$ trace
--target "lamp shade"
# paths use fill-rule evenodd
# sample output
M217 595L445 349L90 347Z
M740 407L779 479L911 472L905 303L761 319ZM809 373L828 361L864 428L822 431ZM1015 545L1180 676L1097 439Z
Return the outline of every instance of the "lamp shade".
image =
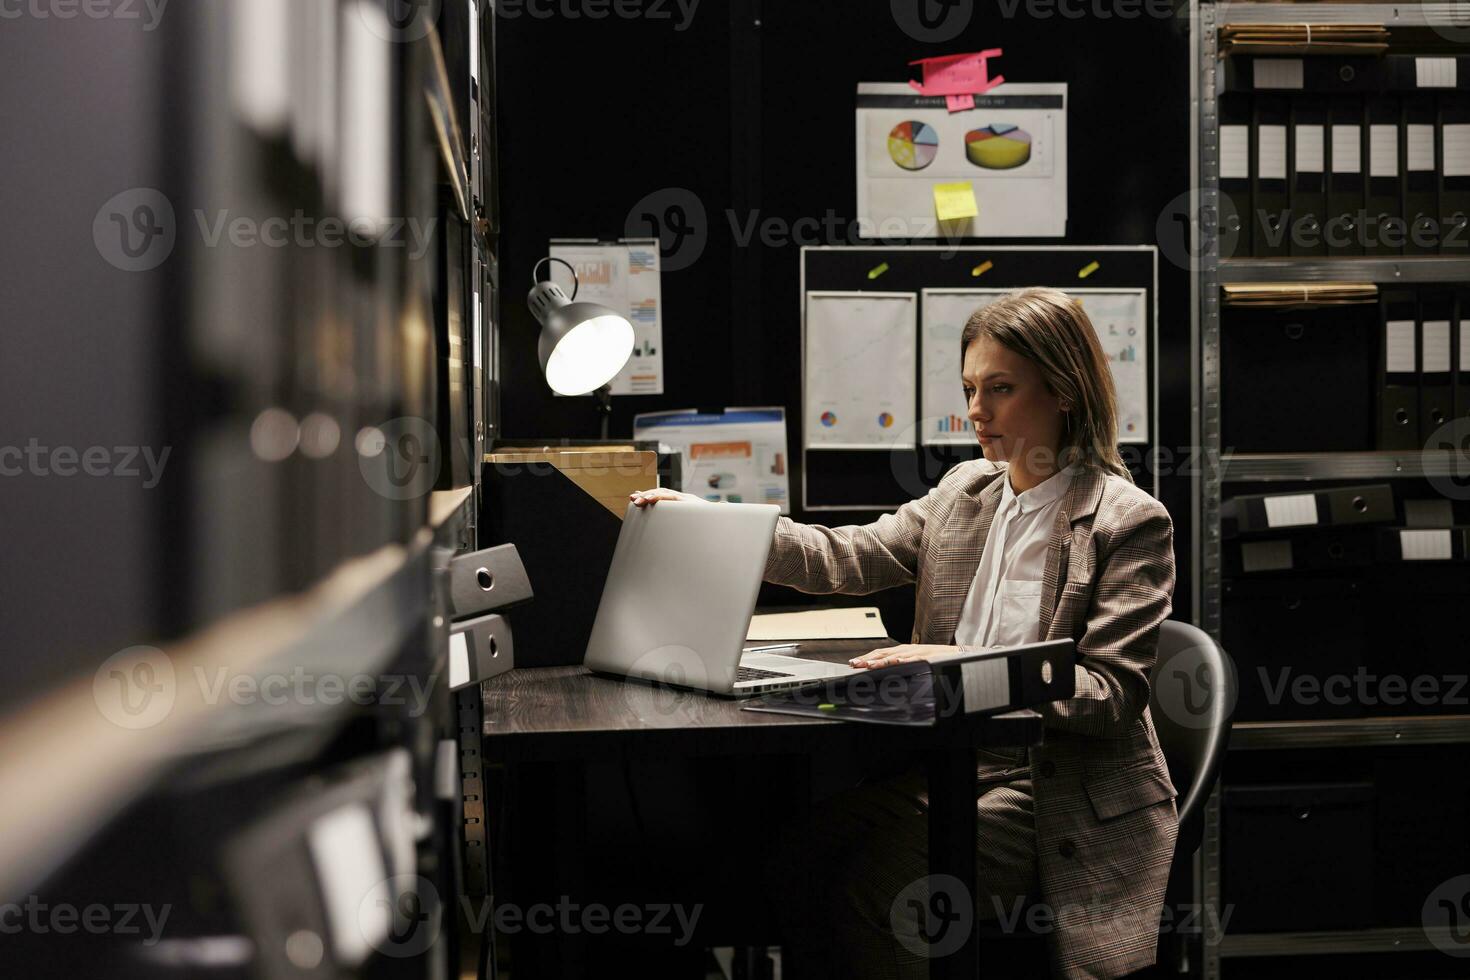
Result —
M549 386L560 395L586 395L607 384L620 372L631 356L635 341L633 328L627 318L599 304L584 301L572 303L554 282L537 282L528 296L528 305L542 326L539 344L540 364Z

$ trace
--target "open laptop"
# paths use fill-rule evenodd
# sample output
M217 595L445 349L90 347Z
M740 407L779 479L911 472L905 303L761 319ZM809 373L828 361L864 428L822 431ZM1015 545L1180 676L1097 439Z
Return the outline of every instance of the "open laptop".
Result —
M591 670L733 696L755 695L856 673L852 667L767 653L745 652L745 640L760 586L779 511L778 506L665 500L646 508L628 505L583 663Z

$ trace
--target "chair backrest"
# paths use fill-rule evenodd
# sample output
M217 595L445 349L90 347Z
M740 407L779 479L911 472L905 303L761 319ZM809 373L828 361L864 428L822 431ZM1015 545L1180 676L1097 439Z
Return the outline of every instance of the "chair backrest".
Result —
M1212 792L1229 739L1232 712L1236 698L1236 675L1225 653L1207 633L1190 624L1169 620L1161 625L1156 663L1151 675L1150 711L1171 776L1178 793L1179 829L1179 853L1189 853L1198 847L1203 832L1203 808Z

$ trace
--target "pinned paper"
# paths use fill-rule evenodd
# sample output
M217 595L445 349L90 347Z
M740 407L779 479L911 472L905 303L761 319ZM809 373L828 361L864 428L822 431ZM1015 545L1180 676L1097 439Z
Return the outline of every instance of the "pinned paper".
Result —
M1100 263L1096 261L1092 261L1078 271L1078 278L1085 278L1089 276L1100 268Z
M1002 49L989 49L980 52L920 59L909 64L923 66L923 83L910 81L910 85L923 96L947 96L947 109L951 112L974 108L973 95L981 95L1004 82L1003 75L990 80L988 73L987 58L1002 56Z
M933 185L933 193L937 217L941 222L946 221L974 217L978 215L978 210L971 181Z
M993 261L987 260L971 269L971 277L978 277L982 275L993 267Z

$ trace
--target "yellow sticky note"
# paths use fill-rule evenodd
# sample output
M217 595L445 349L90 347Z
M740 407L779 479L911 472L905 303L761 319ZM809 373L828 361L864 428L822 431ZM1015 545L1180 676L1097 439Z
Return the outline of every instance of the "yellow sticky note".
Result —
M946 221L974 217L978 215L978 210L971 181L934 185L933 192L937 217L941 221Z

